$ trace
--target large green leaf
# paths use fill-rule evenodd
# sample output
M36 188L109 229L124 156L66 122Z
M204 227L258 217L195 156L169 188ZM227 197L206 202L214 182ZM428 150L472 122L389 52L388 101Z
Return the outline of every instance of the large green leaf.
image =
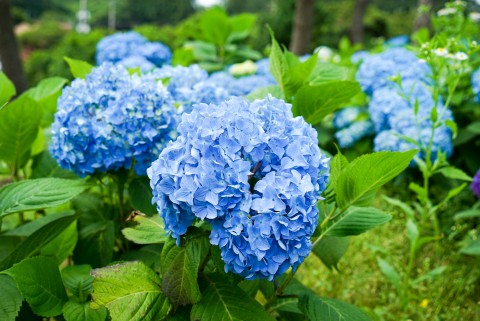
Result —
M361 207L351 206L335 219L330 222L325 230L325 234L331 236L336 236L341 237L361 234L377 226L387 222L391 219L390 215L382 211L372 207Z
M338 178L335 190L337 197L337 203L340 208L344 209L352 205L363 206L368 206L372 201L379 188L402 172L409 164L412 159L417 152L416 150L402 152L387 152L387 151L368 154L359 157L350 163L342 172Z
M316 85L324 82L338 80L349 80L349 69L341 66L329 63L319 62L314 68L310 77L309 83L312 85Z
M203 293L202 298L198 303L193 306L191 314L191 320L206 321L264 321L275 320L272 316L266 312L263 308L257 301L250 297L236 285L229 282L223 277L217 274L205 276L209 285Z
M172 303L176 307L195 303L199 301L201 297L200 290L197 281L199 265L208 252L208 248L209 244L207 239L203 238L189 240L185 247L181 247L177 246L175 240L171 239L165 245L162 251L161 258L161 266L163 278L162 285L162 289Z
M140 244L147 244L162 243L166 241L169 237L166 232L164 226L162 218L158 215L150 217L146 217L141 215L136 215L133 220L137 224L132 227L127 227L122 230L123 235L129 240L135 243Z
M2 235L10 236L27 237L34 233L47 224L60 218L73 215L75 212L72 210L68 210L68 211L56 213L48 214L29 222L14 229L6 232Z
M47 224L35 232L24 241L10 254L0 262L0 271L9 268L22 260L39 252L43 246L47 244L61 233L76 219L76 215L69 215L58 219Z
M67 63L73 76L76 78L85 78L91 71L93 67L93 66L88 63L84 61L74 59L66 57L64 57L64 59Z
M300 297L299 306L309 320L314 321L371 321L372 319L362 311L356 307L348 303L333 299L320 297L310 294L305 294Z
M319 241L312 249L312 251L316 256L320 258L323 263L330 269L334 268L338 270L338 263L347 250L349 245L349 239L346 237L338 237L326 236Z
M218 46L224 46L227 42L227 40L232 30L232 28L229 22L228 17L224 10L216 7L206 11L202 13L200 20L200 26L202 33L203 39L207 41L215 44Z
M80 302L85 302L93 289L93 282L94 278L90 275L91 267L88 265L72 265L64 268L61 272L63 282L67 290L73 295L78 298Z
M40 178L32 180L26 180L9 184L0 189L0 218L6 215L19 212L36 210L56 206L65 203L82 192L89 186L83 180L72 180L57 178Z
M55 316L61 314L63 305L68 300L56 262L49 258L40 256L24 260L11 268L3 272L14 278L23 296L29 304L33 311L40 316L47 317Z
M7 103L8 103L11 98L16 94L16 90L14 85L1 70L0 72L0 109Z
M93 223L81 229L79 235L79 239L74 251L74 256L75 262L82 264L89 264L95 267L103 266L109 263L113 257L113 250L115 243L115 226L114 221L100 221L96 223Z
M358 83L354 81L340 80L338 81L330 81L315 85L306 85L300 88L296 94L293 103L292 110L295 116L303 116L308 123L314 125L322 121L324 117L332 113L360 92L360 87Z
M14 321L16 318L21 306L23 300L22 296L19 291L15 282L10 276L6 275L0 275L0 320L7 321Z
M228 38L227 42L230 43L243 40L248 37L251 32L257 18L256 14L246 13L242 13L244 14L239 14L228 18L232 31Z
M28 95L24 94L9 104L4 108L0 110L0 159L13 163L18 168L22 167L30 155L30 149L38 134L41 119L43 113L41 107L32 99Z
M472 178L463 171L462 170L452 166L442 167L438 172L440 172L444 177L452 179L456 179L471 182Z
M89 303L81 303L70 301L64 305L63 310L63 314L66 321L104 321L107 316L107 310L103 307L95 310L91 308Z
M150 180L146 177L139 177L131 181L128 186L128 192L130 197L130 201L133 208L142 212L148 215L153 215L158 213L155 206L152 203L152 190L150 186Z
M165 318L170 308L170 304L161 290L161 280L157 274L141 262L130 262L93 270L91 274L95 277L93 285L94 289L92 296L94 303L100 306L106 306L110 313L112 320L119 321L156 321Z
M44 151L33 158L32 171L31 178L41 178L52 177L67 178L71 179L78 178L78 176L72 172L67 170L62 169L48 151Z
M40 81L40 82L37 86L33 88L28 91L28 95L34 100L40 103L52 96L57 95L58 93L63 87L67 83L67 79L59 77L50 77L52 78L47 78Z
M40 252L41 255L52 257L55 257L58 264L61 264L67 257L71 255L74 249L78 239L77 224L76 220L67 227L54 239L43 247Z

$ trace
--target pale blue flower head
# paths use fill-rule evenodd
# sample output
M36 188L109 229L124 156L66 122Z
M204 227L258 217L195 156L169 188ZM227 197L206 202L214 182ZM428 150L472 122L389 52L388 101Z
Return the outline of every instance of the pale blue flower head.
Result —
M476 102L480 102L480 68L478 69L472 73L471 80L472 89L475 96L475 100Z
M218 105L199 104L194 107L191 113L184 113L178 127L179 137L168 145L148 170L155 203L165 222L165 228L178 240L195 220L203 220L212 224L211 243L220 247L226 270L239 274L248 279L263 278L273 279L291 267L295 269L310 252L311 244L310 239L318 223L318 212L316 204L326 186L329 172L328 159L320 152L316 131L300 117L293 117L291 106L280 100L271 97L251 103L243 98L232 98Z
M146 176L146 169L158 155L168 141L176 137L177 114L170 95L162 83L136 74L131 75L122 67L107 63L95 68L85 79L76 79L68 86L64 88L58 102L58 110L55 115L55 120L51 128L52 136L50 151L61 167L71 170L81 176L117 170L123 168L128 169L133 165L137 174Z
M96 62L98 66L106 62L116 63L134 54L138 47L139 47L149 42L147 39L139 34L133 31L121 33L116 33L105 37L98 42L96 50Z

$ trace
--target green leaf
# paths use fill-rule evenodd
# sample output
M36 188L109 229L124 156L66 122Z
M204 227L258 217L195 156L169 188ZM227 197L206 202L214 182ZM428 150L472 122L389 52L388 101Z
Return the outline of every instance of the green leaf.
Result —
M480 256L480 238L476 239L477 240L472 241L460 250L460 253L468 255L479 256Z
M74 261L83 264L89 264L95 267L103 266L109 263L113 257L113 250L115 243L115 225L113 221L98 221L100 222L93 223L81 229L79 235L79 239L74 251Z
M443 274L444 272L447 268L447 266L440 266L440 267L430 270L429 272L419 277L412 281L413 284L417 284L425 280L427 280L435 278Z
M456 179L471 182L472 178L463 171L462 170L452 166L446 166L448 167L444 167L437 171L447 178Z
M65 203L85 190L89 186L83 180L73 180L57 178L38 178L40 179L26 180L9 184L0 189L0 218L9 214L26 211L42 209L59 205Z
M6 269L7 269L26 258L38 253L43 246L51 241L56 237L76 219L76 215L68 215L70 216L61 217L47 224L35 232L24 241L11 253L4 259L0 263L0 271Z
M0 275L0 320L7 321L14 321L16 318L22 304L23 298L19 291L15 282L10 276L6 275Z
M412 219L408 219L406 225L406 231L407 229L406 235L409 240L413 243L415 243L418 239L420 235L420 233L417 226L413 220Z
M406 214L408 218L413 219L415 215L415 212L408 204L397 199L392 198L385 196L387 195L382 195L382 197L385 201L394 206L396 206L400 208Z
M145 214L150 215L158 214L156 207L152 203L152 190L150 186L150 181L147 176L133 179L129 184L128 191L132 207L136 210L138 210Z
M390 215L382 211L372 207L360 207L352 206L343 212L340 216L329 223L324 233L331 236L348 236L361 234L379 225L386 223L391 219Z
M480 217L480 209L469 209L471 210L467 210L456 213L454 217L455 220L472 218L476 218Z
M230 43L243 40L247 38L251 32L255 24L257 17L256 15L248 13L239 14L231 17L229 17L229 24L231 27L232 32L228 37L227 42Z
M67 82L67 79L59 77L52 77L41 80L37 86L31 89L27 92L29 97L36 101L40 103L52 96L56 95L60 92Z
M271 85L263 87L262 87L255 90L245 97L251 101L253 101L259 99L266 99L269 94L276 98L280 99L284 99L284 96L281 88L277 85Z
M337 203L339 207L344 209L352 205L363 206L368 206L372 201L379 188L402 172L409 164L412 159L417 152L416 150L402 152L380 152L364 155L359 157L350 163L340 175L338 181L335 191L337 195Z
M160 271L161 262L160 258L163 247L163 244L152 244L144 246L137 250L133 250L125 253L120 257L120 260L129 261L141 261L151 268L156 271Z
M88 265L73 265L65 267L61 272L62 278L65 286L68 291L80 300L80 302L84 302L87 300L88 296L93 290L93 282L94 278L90 275L91 267Z
M388 262L384 260L379 257L377 257L377 262L381 272L385 275L388 280L394 285L397 290L401 288L401 281L400 276L393 266L388 263Z
M300 308L308 319L309 320L336 321L371 321L372 319L362 311L356 307L345 302L333 299L320 297L312 294L305 294L300 297L299 304Z
M29 236L47 224L60 218L73 215L75 213L73 210L69 210L65 212L54 213L46 215L29 222L14 229L6 232L2 235L23 237L27 237Z
M158 275L144 264L140 262L129 262L98 269L91 271L94 278L92 298L95 304L101 306L106 306L110 313L112 320L119 321L155 321L165 318L170 309L170 304L165 296L161 291L161 280Z
M265 321L274 320L274 318L264 310L262 306L255 300L251 298L242 290L234 284L229 283L226 279L217 274L205 276L208 286L203 293L202 298L198 303L193 306L191 313L191 320L210 321L226 320L233 321Z
M78 239L77 224L76 220L67 227L54 239L47 244L41 249L40 254L44 256L55 257L58 264L60 264L66 260L68 256L72 254Z
M129 240L135 243L140 244L144 244L163 243L169 238L165 230L162 218L158 215L150 217L146 217L141 215L136 215L132 220L137 224L132 227L127 227L122 230L122 234Z
M37 136L43 112L39 105L29 97L24 94L9 104L4 108L0 110L0 159L13 163L16 168L23 167L30 155L30 149Z
M66 57L64 57L64 59L67 63L73 76L76 78L83 78L90 73L93 67L93 66L88 63L84 61L74 59Z
M341 66L329 63L320 62L317 63L310 76L309 83L312 85L316 85L325 82L337 80L349 80L349 69Z
M346 237L335 237L327 236L323 238L313 247L312 251L325 265L325 266L331 270L333 268L338 270L338 263L343 256L346 252L348 248L349 244L349 239Z
M232 30L228 17L224 10L217 7L215 7L202 13L200 20L200 26L202 34L203 39L207 41L215 44L218 46L224 46L227 42L227 40Z
M63 315L66 321L104 321L107 316L107 311L103 306L99 309L95 310L90 307L89 303L81 303L70 301L64 305L63 310Z
M32 177L33 179L40 178L53 177L74 179L79 177L72 172L67 170L62 169L58 164L56 160L53 158L48 150L46 150L41 153L37 155L33 158L32 171L31 179Z
M12 97L16 95L16 90L14 85L1 70L0 73L0 110L1 110L3 106L9 102Z
M162 285L162 289L174 306L175 307L193 304L199 301L201 297L200 290L197 281L199 265L208 252L209 242L204 238L194 239L188 241L186 247L181 247L177 246L175 240L171 239L165 245L162 251L161 258L161 266L163 278Z
M331 170L329 180L335 188L337 184L338 179L343 171L348 165L349 163L346 157L338 150L338 152L333 158L331 162Z
M62 307L67 300L67 296L65 291L57 264L52 259L45 257L34 257L22 261L6 271L2 272L9 275L14 278L23 296L29 304L33 311L37 314L44 317L50 317L58 315L62 313Z
M360 87L358 83L354 81L339 80L341 81L331 81L316 85L305 85L298 90L293 101L292 111L295 116L303 116L307 122L313 125L317 124L323 120L323 118L332 113L360 92Z

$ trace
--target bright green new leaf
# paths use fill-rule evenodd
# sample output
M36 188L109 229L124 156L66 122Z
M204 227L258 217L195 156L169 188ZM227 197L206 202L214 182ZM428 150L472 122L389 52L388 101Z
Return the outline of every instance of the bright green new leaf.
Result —
M255 90L245 97L251 101L253 101L259 99L266 99L269 94L276 98L280 99L284 99L284 96L281 88L277 85L271 85L263 87L262 87Z
M348 237L338 237L326 236L319 241L312 249L312 251L325 265L325 266L331 270L333 268L338 270L338 263L343 256L346 252L349 245L349 241Z
M68 57L64 57L64 59L67 63L73 76L76 78L85 78L86 75L90 73L93 67L93 66L88 63L84 61L73 59Z
M437 171L447 178L454 179L462 180L464 181L471 182L472 178L463 171L462 170L452 166L446 166L448 167L444 167Z
M319 297L311 293L300 296L299 307L304 313L308 320L337 321L371 321L372 319L362 311L356 307L348 303L334 299Z
M66 321L104 321L107 316L107 310L103 307L95 310L91 308L89 303L81 303L70 301L64 305L63 310L63 315Z
M163 243L169 238L165 230L162 218L158 215L150 217L146 217L141 215L136 215L133 220L137 224L132 227L123 228L122 232L126 239L138 244L144 244Z
M312 85L317 85L324 82L339 80L349 80L349 69L341 66L329 63L320 62L317 63L310 76L309 83Z
M85 190L89 185L81 180L73 180L57 178L38 178L40 179L26 180L9 184L0 189L0 218L9 214L26 211L42 209L59 205L65 203Z
M202 294L202 299L193 306L191 313L191 320L208 321L217 321L221 320L226 321L273 321L274 319L271 315L267 313L261 305L257 301L250 297L242 290L237 286L218 274L205 276L208 286Z
M343 171L348 165L349 163L346 157L338 150L338 152L333 158L331 162L331 167L329 180L336 189L338 179Z
M80 302L84 302L87 300L88 296L93 290L93 282L94 278L90 275L91 267L88 265L72 265L64 268L61 272L63 282L67 290L72 294L79 299Z
M400 276L393 266L386 261L379 257L377 257L377 262L379 267L381 271L385 276L394 286L397 290L399 290L401 286L401 280Z
M58 315L62 313L62 307L67 300L67 296L63 285L59 270L56 262L49 258L41 256L27 259L15 265L11 268L3 272L14 278L20 291L34 312L39 315L45 317L50 317Z
M379 225L386 223L391 219L390 215L382 211L372 207L361 207L351 206L338 217L329 223L324 233L330 236L348 236L361 234Z
M339 177L335 191L337 195L337 203L340 208L345 209L352 205L361 206L368 206L372 201L376 193L380 187L401 173L407 167L414 156L418 152L415 150L403 152L380 152L364 155L357 158L346 167Z
M248 13L239 14L231 17L229 17L229 24L233 30L228 37L227 43L231 43L243 40L247 38L250 34L255 24L257 17L256 15Z
M47 224L36 231L25 240L12 252L0 262L0 271L9 268L15 264L39 252L43 246L47 244L60 234L77 218L72 214L67 216L63 216Z
M18 313L22 304L23 298L19 291L15 282L10 276L6 275L0 275L0 320L7 321L15 321Z
M455 220L463 219L476 218L480 218L480 209L469 209L471 210L467 210L456 213L454 217Z
M216 7L203 12L200 19L200 26L204 40L215 44L218 46L224 46L227 42L227 40L232 30L228 17L224 10Z
M293 103L292 110L295 116L303 116L306 121L313 125L317 124L323 120L323 118L332 113L360 92L360 87L358 83L354 81L341 80L337 81L330 81L315 85L306 85L300 88L296 94Z
M182 247L177 246L175 240L171 239L165 245L162 251L161 258L161 266L163 278L162 285L162 290L175 307L193 304L199 301L201 297L200 290L197 282L198 270L200 264L208 253L209 243L207 239L202 238L188 240L186 246Z
M14 85L2 71L0 71L0 110L1 110L3 106L9 102L12 97L16 94L16 90Z
M24 94L9 104L4 108L0 110L0 158L8 162L13 163L16 168L20 168L24 166L30 155L30 149L38 134L41 119L43 112L40 106L32 99L28 95Z
M91 271L94 278L92 298L94 303L98 306L105 306L109 310L112 320L119 321L154 321L161 320L166 317L170 309L170 304L168 300L161 290L161 280L157 274L141 262L130 262L111 266Z
M152 203L152 190L150 186L150 180L146 177L140 177L134 179L129 183L128 188L128 192L130 197L130 201L133 208L140 211L145 214L150 215L158 214L156 207Z
M27 91L29 97L36 101L40 103L49 98L50 96L57 95L60 90L64 87L67 82L67 79L59 77L52 77L41 80L39 84L35 87Z
M412 219L408 219L406 225L406 229L407 231L406 235L409 240L413 243L415 243L418 239L420 235L418 228L414 221Z

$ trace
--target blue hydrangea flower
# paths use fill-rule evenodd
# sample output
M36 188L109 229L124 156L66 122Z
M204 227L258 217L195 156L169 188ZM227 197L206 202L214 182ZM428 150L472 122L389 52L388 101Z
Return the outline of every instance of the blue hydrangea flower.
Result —
M389 47L403 47L409 44L410 40L409 36L407 35L400 35L395 37L388 39L390 40L385 41L385 45Z
M222 71L212 74L210 80L218 86L224 87L229 93L232 96L244 96L249 94L255 90L263 87L275 84L275 82L272 77L261 75L251 75L245 76L238 78L233 77L227 72Z
M476 102L480 102L480 68L478 69L472 73L471 80L472 89L475 96L475 100Z
M219 84L210 78L208 73L197 65L192 65L187 67L179 66L165 66L152 72L149 77L156 79L163 79L168 83L167 87L172 96L179 108L179 112L190 112L194 104L203 103L219 103L231 95L228 90L223 84Z
M418 59L414 53L404 48L391 48L379 54L369 56L364 59L359 68L356 74L357 82L358 80L363 90L367 95L372 95L375 90L392 83L392 77L401 77L402 81L412 79L428 83L430 82L431 69L426 63Z
M150 71L156 68L156 66L152 63L142 56L127 56L129 57L123 59L118 62L118 65L128 69L134 69L139 68L142 73L145 73Z
M341 109L334 114L333 121L333 125L335 129L342 129L354 123L361 114L363 110L359 107L346 107Z
M364 50L363 50L355 52L350 58L350 61L355 64L362 62L364 60L371 55L368 51Z
M479 169L473 178L473 180L470 187L474 194L479 198L480 198L480 169Z
M167 231L178 240L195 220L204 220L213 225L209 242L220 247L226 270L239 274L248 279L265 278L271 280L291 267L295 269L310 252L311 244L310 239L317 225L318 215L316 203L326 186L329 170L329 160L320 152L316 131L300 117L293 117L291 106L282 101L271 97L251 103L242 98L234 97L218 105L199 104L188 114L184 114L178 127L179 137L168 145L148 170L155 203L164 220Z
M124 67L107 64L94 68L85 79L77 79L64 89L58 101L58 108L52 128L52 140L50 146L50 151L61 167L71 170L81 176L89 175L99 172L113 171L123 168L129 169L134 162L136 174L146 175L146 169L168 142L176 137L177 114L171 96L162 84L146 77L130 75Z
M368 120L362 120L353 123L346 127L340 130L335 133L335 137L338 143L341 148L348 148L353 146L355 142L369 135L374 133L372 121Z
M165 45L159 42L150 42L144 37L133 31L122 33L116 33L103 38L97 45L96 52L96 61L98 66L106 62L109 62L114 64L134 56L135 57L142 57L157 67L160 67L171 63L172 55L171 50ZM136 60L130 60L129 63L128 68L140 67L146 63L137 59L136 61L142 65L131 65Z

